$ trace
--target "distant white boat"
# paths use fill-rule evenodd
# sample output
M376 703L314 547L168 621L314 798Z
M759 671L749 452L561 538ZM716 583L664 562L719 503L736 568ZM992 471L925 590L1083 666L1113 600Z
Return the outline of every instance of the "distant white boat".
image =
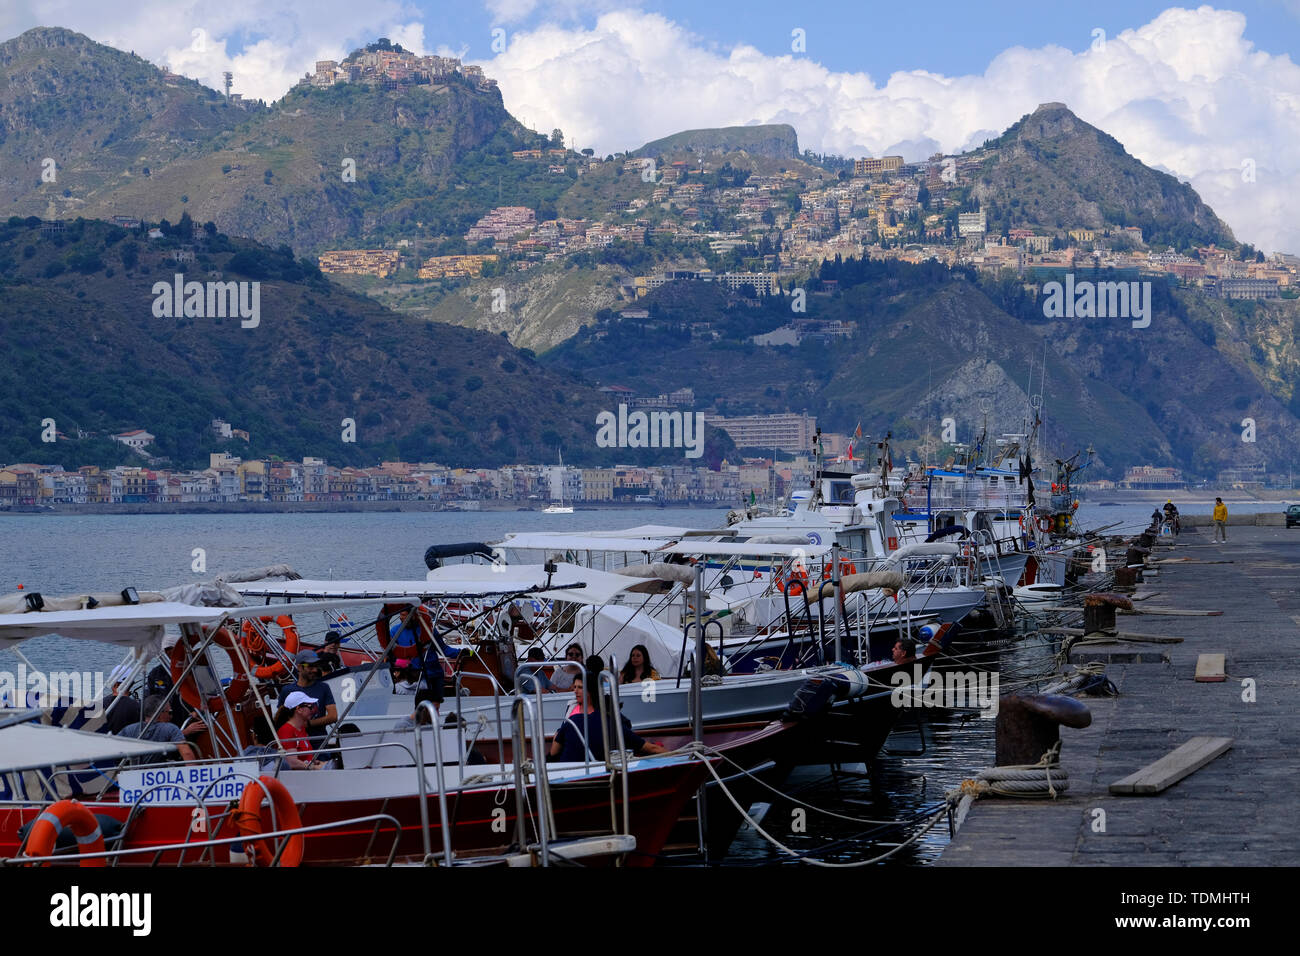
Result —
M552 504L543 510L543 514L574 514L574 507L564 505L563 498L564 475L563 468L562 452L559 452L559 464L561 469L560 480L560 502Z

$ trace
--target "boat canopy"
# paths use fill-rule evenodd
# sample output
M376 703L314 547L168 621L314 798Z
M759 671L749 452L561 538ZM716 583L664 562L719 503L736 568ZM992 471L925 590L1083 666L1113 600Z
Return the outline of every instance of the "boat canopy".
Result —
M902 547L889 554L886 560L887 564L896 565L908 559L934 557L953 557L960 553L961 547L957 544L941 542L928 542L908 545Z
M103 764L113 763L125 758L135 758L170 752L177 748L171 743L139 740L98 733L91 733L35 723L20 723L0 728L0 774L95 762Z
M683 542L663 549L658 553L691 556L718 557L773 557L792 558L796 557L813 558L823 557L831 552L831 546L806 543L800 545L790 544L739 542Z
M678 536L651 537L621 536L598 533L574 534L537 532L511 534L499 543L498 548L513 550L534 550L549 553L562 553L578 551L617 552L645 552L656 551L675 542Z
M430 571L423 580L399 581L337 580L306 580L239 586L238 590L247 597L307 598L316 599L364 599L477 598L506 597L518 593L585 604L604 604L638 584L635 579L560 562L549 581L544 565L449 565Z
M230 614L230 608L202 607L163 601L133 605L107 606L90 609L0 614L0 649L11 647L33 638L56 635L161 652L165 626L189 623L208 624L218 622Z

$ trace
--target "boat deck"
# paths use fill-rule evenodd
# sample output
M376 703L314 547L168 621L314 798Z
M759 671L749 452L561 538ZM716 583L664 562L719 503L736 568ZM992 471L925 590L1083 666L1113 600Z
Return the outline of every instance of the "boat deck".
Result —
M1092 726L1081 730L1062 729L1061 763L1071 779L1068 792L1055 801L983 797L975 802L937 866L1247 866L1294 865L1300 858L1300 792L1296 788L1295 755L1300 748L1296 701L1300 667L1300 529L1232 526L1228 543L1215 546L1209 529L1185 530L1171 551L1158 547L1151 558L1191 559L1189 563L1167 563L1136 592L1159 594L1134 606L1223 611L1223 616L1119 615L1119 631L1182 637L1182 644L1129 644L1107 664L1107 674L1121 692L1118 698L1084 698L1094 714ZM1109 785L1152 763L1195 736L1231 737L1235 741L1226 753L1154 796L1112 796ZM1214 683L1195 682L1199 654L1226 654L1226 680ZM1247 677L1255 681L1255 703L1243 702Z

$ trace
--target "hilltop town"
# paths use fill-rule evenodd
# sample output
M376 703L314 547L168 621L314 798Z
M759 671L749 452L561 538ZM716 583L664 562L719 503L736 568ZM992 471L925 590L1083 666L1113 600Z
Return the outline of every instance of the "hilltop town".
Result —
M714 281L759 297L788 292L825 261L853 256L921 263L929 260L1037 282L1084 270L1111 269L1131 276L1160 277L1219 299L1295 298L1300 257L1287 254L1265 255L1245 245L1178 244L1141 226L1063 221L1052 229L1023 225L1013 210L982 202L974 185L998 154L997 143L960 155L935 154L921 163L895 156L848 159L807 155L787 163L718 154L595 156L592 150L566 149L558 129L542 148L514 151L512 162L544 165L551 176L590 181L590 216L542 218L529 206L505 205L492 209L461 235L399 238L391 248L329 250L318 257L322 272L413 281L478 278L489 261L496 276L589 253L601 262L629 267L618 288L623 300L633 301L671 281ZM640 247L654 248L661 269L634 272ZM460 244L465 253L427 256L428 247ZM758 344L792 344L782 338Z

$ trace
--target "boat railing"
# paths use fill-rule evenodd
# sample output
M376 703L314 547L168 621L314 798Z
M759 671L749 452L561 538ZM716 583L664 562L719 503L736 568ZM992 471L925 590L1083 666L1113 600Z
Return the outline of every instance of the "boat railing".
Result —
M719 663L725 673L725 663L722 656L723 630L721 622L716 619L702 622L692 621L686 622L683 627L682 648L679 658L675 687L680 688L682 680L685 675L688 657L687 652L690 636L694 630L702 628L706 644L708 640L708 628L715 625L718 629Z
M628 773L626 763L627 754L621 716L618 677L610 670L602 670L597 677L598 703L598 713L605 729L602 738L605 748L605 763L610 775L611 832L619 832L617 808L615 798L616 787L621 783L623 814L622 834L630 835L630 806ZM616 737L618 758L614 760L609 731L612 725Z
M446 794L445 767L443 762L441 735L437 711L431 700L420 701L415 714L426 713L434 730L433 737L439 804L440 826L443 845L443 862L447 867L453 864L451 833ZM415 770L418 783L424 860L427 864L433 859L428 817L427 783L423 758L423 736L417 719L416 733L413 735ZM461 757L463 768L463 753Z
M516 794L516 842L522 851L529 845L524 822L530 814L527 802L527 769L525 758L529 734L528 723L532 724L532 767L537 798L536 829L542 866L550 866L550 844L555 832L555 824L551 809L544 729L540 714L541 687L538 687L539 710L535 711L527 697L515 696L511 711L513 764Z
M466 756L463 735L464 722L460 712L461 703L463 699L461 693L462 681L466 677L488 680L492 686L497 738L501 741L503 728L501 707L502 687L493 673L468 672L457 670L454 685L456 707L458 742L461 771L464 772ZM499 768L504 775L505 770L504 753L498 744Z

